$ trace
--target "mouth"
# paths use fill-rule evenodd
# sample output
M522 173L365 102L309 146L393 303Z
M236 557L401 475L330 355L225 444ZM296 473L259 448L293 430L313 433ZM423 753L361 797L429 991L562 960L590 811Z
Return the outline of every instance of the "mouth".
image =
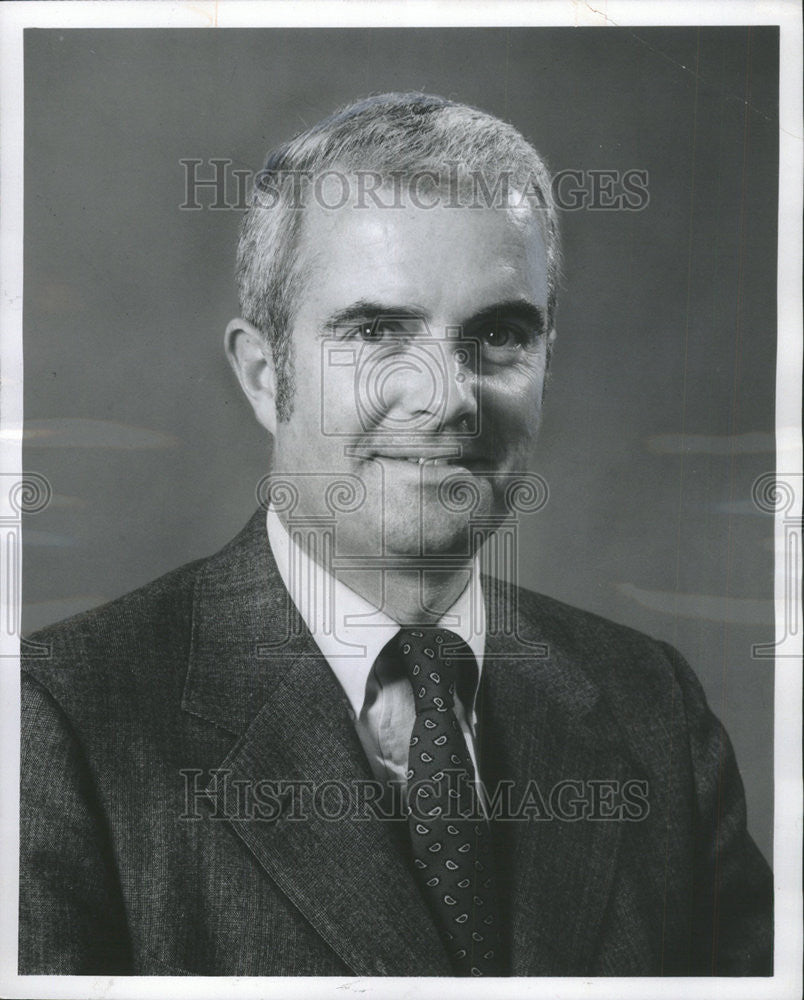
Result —
M405 456L379 456L382 457L395 458L398 460L403 460L411 464L422 466L444 466L454 464L455 460L442 457L413 456L409 457Z
M478 473L493 473L499 463L485 451L460 441L435 440L401 440L366 443L348 448L347 453L357 460L372 462L393 463L396 467L409 466L447 471Z
M375 460L402 462L410 465L422 467L435 467L452 468L458 470L463 469L471 472L490 469L491 463L487 457L481 456L431 455L413 454L374 453L369 458Z

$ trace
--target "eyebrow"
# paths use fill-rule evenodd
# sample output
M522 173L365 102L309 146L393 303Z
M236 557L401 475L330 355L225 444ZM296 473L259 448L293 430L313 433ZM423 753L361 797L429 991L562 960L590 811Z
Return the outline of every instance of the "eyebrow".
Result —
M431 318L429 312L422 308L385 303L364 299L360 299L331 314L322 326L325 333L330 333L343 326L361 321L372 321L380 317L417 319L427 321ZM541 333L545 331L546 325L545 310L523 297L495 303L485 307L459 324L463 329L489 322L497 322L502 319L517 320Z
M387 317L411 319L428 319L429 315L427 311L423 309L409 306L403 306L364 299L360 299L349 305L332 313L324 323L323 328L326 332L334 332L338 327L364 320L373 320L379 317Z
M523 298L518 298L497 303L483 309L464 321L462 325L465 328L491 322L496 322L502 319L516 320L543 333L546 328L546 321L545 310L527 299Z

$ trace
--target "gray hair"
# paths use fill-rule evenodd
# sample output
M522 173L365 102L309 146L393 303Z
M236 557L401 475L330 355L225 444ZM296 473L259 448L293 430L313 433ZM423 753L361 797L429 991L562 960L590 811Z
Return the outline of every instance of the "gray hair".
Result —
M535 197L546 247L548 290L548 329L552 329L560 260L559 230L548 169L536 150L513 126L475 108L437 96L418 93L388 93L369 97L345 106L269 154L255 182L250 205L242 219L237 254L236 272L242 317L259 329L272 348L277 377L276 414L285 421L291 414L294 384L290 333L303 282L299 250L302 219L299 180L316 178L335 169L346 172L370 172L390 180L428 174L437 189L443 178L460 176L462 185L479 178L485 195L499 191L498 180L505 175L519 192L527 189L529 214L534 210L530 198ZM488 178L494 180L494 192L489 191Z

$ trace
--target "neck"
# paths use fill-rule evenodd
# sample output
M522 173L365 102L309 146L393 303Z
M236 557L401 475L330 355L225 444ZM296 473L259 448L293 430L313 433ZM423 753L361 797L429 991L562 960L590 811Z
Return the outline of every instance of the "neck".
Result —
M431 624L439 620L456 601L470 583L474 567L474 560L470 555L456 568L454 564L448 569L404 568L355 568L337 569L331 563L332 547L325 542L320 530L307 523L305 531L292 533L294 540L310 558L344 585L394 620L402 624ZM282 513L278 513L279 519L287 532L288 524Z
M431 624L439 620L443 615L457 600L469 584L473 567L470 559L463 569L446 572L429 570L398 571L394 570L348 571L335 574L338 580L400 624Z

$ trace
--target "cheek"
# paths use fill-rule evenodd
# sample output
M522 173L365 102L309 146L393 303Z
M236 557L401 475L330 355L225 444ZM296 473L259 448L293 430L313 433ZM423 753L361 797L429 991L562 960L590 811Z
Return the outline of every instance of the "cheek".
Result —
M353 368L339 365L337 355L321 353L317 346L311 346L305 355L297 356L294 401L294 411L298 411L299 418L306 424L308 433L328 435L333 427L340 427L343 423L343 416L353 404L354 394Z
M500 444L509 448L513 448L526 441L536 433L539 423L544 376L543 364L538 369L534 367L508 371L503 375L486 379L484 383L481 419L486 425L486 429L500 439Z

